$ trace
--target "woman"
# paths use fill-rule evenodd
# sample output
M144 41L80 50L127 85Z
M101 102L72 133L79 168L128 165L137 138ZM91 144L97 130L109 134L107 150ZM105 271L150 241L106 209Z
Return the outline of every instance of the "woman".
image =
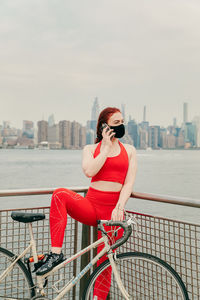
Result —
M64 233L67 222L67 214L78 221L91 226L97 226L97 220L104 219L118 221L123 220L124 214L124 207L132 191L135 178L137 165L136 160L136 149L131 145L123 144L118 141L125 133L124 121L121 113L118 108L108 107L100 113L97 125L97 134L96 143L92 145L86 145L83 150L82 167L84 172L87 177L91 177L91 184L85 198L78 194L70 190L62 188L55 190L52 197L50 212L50 230L51 234L52 252L45 258L45 262L37 271L36 275L42 275L48 272L63 260L63 256L61 249L63 243ZM101 299L105 299L108 292L104 289L103 294L97 291L95 295ZM101 258L98 264L105 260L106 256ZM102 249L99 246L98 252ZM100 238L100 232L97 237Z

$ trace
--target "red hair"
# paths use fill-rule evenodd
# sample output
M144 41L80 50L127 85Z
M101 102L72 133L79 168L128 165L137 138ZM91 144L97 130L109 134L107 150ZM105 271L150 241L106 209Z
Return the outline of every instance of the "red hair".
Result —
M117 112L121 112L120 109L113 107L108 107L106 108L102 111L101 112L98 119L96 133L97 137L96 138L95 143L97 143L101 141L103 137L102 136L102 125L103 123L107 123L109 119L111 116L112 115Z

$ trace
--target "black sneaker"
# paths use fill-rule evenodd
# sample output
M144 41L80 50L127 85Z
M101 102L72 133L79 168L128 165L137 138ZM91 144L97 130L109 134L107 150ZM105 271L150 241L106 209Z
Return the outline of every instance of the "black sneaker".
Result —
M37 270L36 275L40 276L45 274L49 272L56 266L63 261L63 253L58 254L50 252L50 254L47 254L43 261L43 263L41 267Z

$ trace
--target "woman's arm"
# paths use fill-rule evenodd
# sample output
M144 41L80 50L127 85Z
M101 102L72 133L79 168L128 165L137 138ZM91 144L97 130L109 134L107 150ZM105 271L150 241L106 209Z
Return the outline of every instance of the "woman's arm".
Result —
M125 181L120 193L120 196L116 206L112 212L112 214L111 219L115 221L119 221L123 220L123 216L124 210L125 205L129 198L132 192L135 180L137 168L136 149L133 147L131 147L131 153L129 162L129 166Z
M84 173L87 177L92 177L97 174L104 164L108 156L111 146L112 148L112 143L111 139L114 134L112 129L106 130L106 128L103 129L102 135L103 137L101 147L101 151L98 156L94 158L93 155L92 150L94 145L86 145L83 150L82 164L82 168Z
M90 145L86 145L83 150L82 167L84 174L88 177L92 177L96 174L98 173L98 172L102 167L106 160L108 155L109 149L105 148L104 148L95 159L93 156L92 150L92 146Z

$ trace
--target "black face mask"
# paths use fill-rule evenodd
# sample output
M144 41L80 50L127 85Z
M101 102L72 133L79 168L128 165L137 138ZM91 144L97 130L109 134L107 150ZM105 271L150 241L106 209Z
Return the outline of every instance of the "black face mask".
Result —
M115 133L114 137L118 138L122 138L124 136L125 132L125 128L124 124L121 124L117 126L109 126L112 130L113 128L113 132L115 132Z

